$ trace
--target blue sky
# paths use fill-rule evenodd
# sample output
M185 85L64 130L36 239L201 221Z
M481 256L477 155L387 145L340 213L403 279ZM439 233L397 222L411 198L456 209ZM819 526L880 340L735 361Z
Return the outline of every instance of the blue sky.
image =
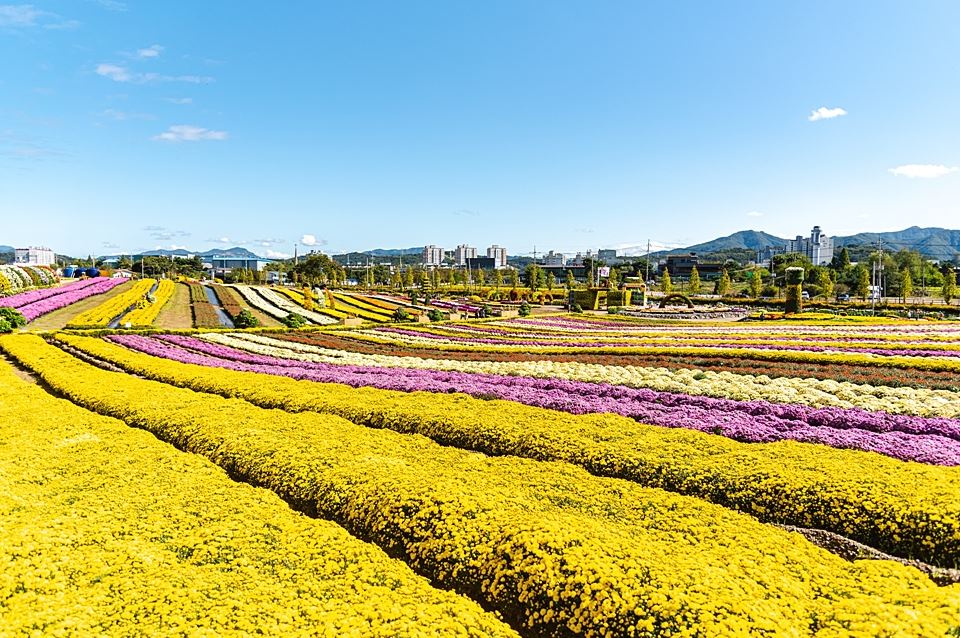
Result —
M806 234L814 223L830 234L902 229L910 225L960 227L960 2L766 2L525 2L521 0L473 2L136 2L132 0L37 1L0 7L0 245L44 244L69 254L100 254L180 245L199 250L240 244L266 255L290 254L296 242L331 252L435 244L505 245L511 254L588 248L687 245L751 227L782 236Z

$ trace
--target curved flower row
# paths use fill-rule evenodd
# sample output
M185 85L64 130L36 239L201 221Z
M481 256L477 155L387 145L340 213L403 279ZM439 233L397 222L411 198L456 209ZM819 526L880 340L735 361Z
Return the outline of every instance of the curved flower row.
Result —
M667 635L741 636L747 633L866 636L898 632L916 635L941 635L960 622L960 586L937 587L917 571L891 562L847 563L801 538L700 500L591 475L569 465L505 457L492 458L389 431L362 427L332 415L279 413L236 401L94 368L28 334L0 339L0 346L72 400L151 431L180 448L207 456L237 476L267 487L397 554L439 585L468 593L532 635L634 636Z
M89 279L77 280L56 288L51 288L35 289L4 297L0 297L0 307L5 307L18 308L51 297L82 289L103 280L100 278L91 278Z
M146 299L137 302L137 307L123 317L122 322L124 326L138 328L151 326L164 306L169 302L175 292L176 284L172 280L164 279L159 281L156 289L153 294L153 301Z
M311 322L320 325L325 325L337 323L337 320L329 316L316 312L308 310L301 306L292 302L287 298L275 292L273 289L260 287L255 290L268 301L287 313L294 313L299 314Z
M339 293L331 293L331 296L334 301L334 308L338 311L377 323L383 323L391 320L391 314L380 308L363 303L357 298Z
M505 401L484 401L461 394L409 393L306 382L293 379L191 365L145 355L102 340L63 334L56 337L80 350L141 376L228 397L241 397L264 407L333 413L362 424L429 436L441 443L498 455L511 455L574 463L599 476L612 476L701 498L753 514L762 520L830 530L896 555L917 558L942 566L960 566L960 486L955 468L906 463L875 454L785 441L766 444L746 444L692 430L647 426L617 415L573 415Z
M651 425L688 428L718 434L744 442L799 441L876 452L899 459L944 465L960 465L960 420L930 419L831 408L816 409L763 402L741 402L582 382L418 369L399 375L389 368L302 362L251 353L189 337L167 334L153 338L120 334L109 339L138 351L186 363L271 374L328 383L411 392L462 392L478 398L496 398L577 414L600 413L620 414Z
M473 602L430 586L401 562L360 541L335 524L310 519L296 513L272 493L235 482L206 459L178 451L147 433L73 405L15 377L9 365L1 364L0 377L0 482L4 491L0 503L0 592L0 626L4 635L92 636L179 635L249 636L253 634L347 636L514 636L518 635Z
M106 327L114 320L140 301L145 301L145 297L157 282L152 279L142 279L134 282L129 289L76 316L68 323L67 328L99 328Z
M31 288L51 286L57 282L56 276L50 270L45 267L17 265L0 265L0 294L15 294Z
M688 369L647 368L636 366L618 366L544 360L534 361L467 361L354 353L270 338L262 335L228 333L200 335L205 340L269 355L308 361L413 369L430 369L584 381L743 401L761 400L773 403L798 404L814 407L859 408L874 412L930 417L960 418L960 401L955 391L878 386L819 379L802 379L790 377L770 377Z

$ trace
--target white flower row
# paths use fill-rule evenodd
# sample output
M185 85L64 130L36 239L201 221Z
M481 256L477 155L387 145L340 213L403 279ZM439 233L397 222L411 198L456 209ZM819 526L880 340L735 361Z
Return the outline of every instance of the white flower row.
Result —
M294 303L288 298L283 296L268 288L258 288L255 290L258 292L271 303L288 313L295 313L316 324L325 325L338 323L338 320L328 316L308 310Z
M792 403L820 407L860 408L873 411L921 416L960 417L960 393L943 390L887 387L836 381L787 377L776 378L721 372L562 362L548 360L509 362L467 361L364 354L278 340L260 335L231 333L198 335L209 341L269 356L334 364L438 370L551 378L611 384L743 401L762 400L778 403Z

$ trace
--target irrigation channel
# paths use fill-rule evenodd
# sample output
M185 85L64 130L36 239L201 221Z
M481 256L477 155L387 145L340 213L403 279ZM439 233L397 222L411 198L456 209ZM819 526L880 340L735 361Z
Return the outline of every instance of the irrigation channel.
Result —
M108 324L108 328L113 329L118 328L123 317L127 315L136 304L135 303L125 309L119 316L114 319ZM152 296L156 291L159 285L159 280L153 284L150 290L147 294Z
M222 326L229 328L235 328L234 324L230 316L223 308L213 289L207 286L203 286L203 289L209 303L215 310Z

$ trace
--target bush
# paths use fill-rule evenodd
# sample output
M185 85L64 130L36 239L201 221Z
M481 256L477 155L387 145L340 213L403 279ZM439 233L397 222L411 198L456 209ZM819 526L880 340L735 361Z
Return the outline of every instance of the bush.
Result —
M9 333L13 331L13 328L9 322L4 318L0 318L0 333Z
M607 310L609 315L616 315L621 313L621 308L617 306L613 305L615 306L608 306Z
M0 329L0 332L10 332L15 328L25 326L27 322L23 314L19 311L15 309L6 307L0 307L0 320L8 325L8 329Z
M576 303L570 308L571 313L581 314L583 313L583 309L581 305Z
M251 313L249 309L242 309L234 318L234 326L241 329L258 327L260 325L260 321Z
M392 317L394 322L405 322L410 321L410 317L405 308L403 307L397 307L393 313Z
M527 301L523 301L520 306L518 310L519 316L525 317L531 315L531 307Z
M444 314L440 310L436 309L432 309L428 311L428 316L431 322L436 322L444 320Z
M302 327L307 324L307 320L302 316L296 313L290 313L279 321L289 328L297 329Z

